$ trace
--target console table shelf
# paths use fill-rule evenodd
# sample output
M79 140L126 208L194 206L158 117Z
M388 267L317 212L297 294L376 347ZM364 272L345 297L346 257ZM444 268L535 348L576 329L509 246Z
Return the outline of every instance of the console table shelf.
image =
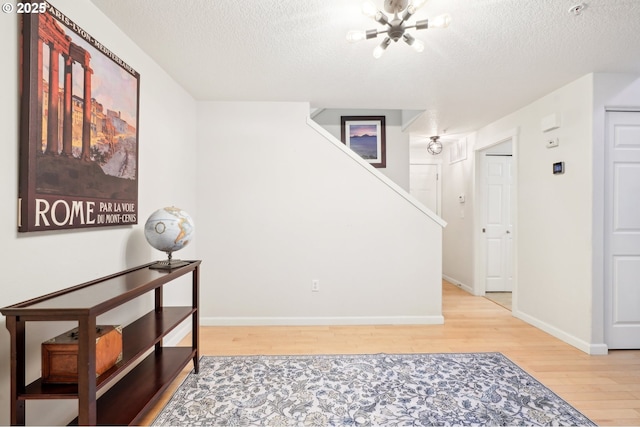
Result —
M121 425L136 424L153 401L154 397L162 393L194 356L194 351L187 347L164 347L161 352L155 352L151 354L122 380L117 383L97 400L97 425ZM79 420L75 419L69 424L77 425Z
M149 269L150 263L54 293L0 309L7 318L6 324L11 336L11 425L25 425L25 401L33 399L78 399L78 417L71 424L94 425L125 425L135 423L189 362L193 361L195 372L199 369L198 320L199 267L201 261L189 261L186 266L170 270ZM26 321L55 321L74 320L78 322L78 384L44 384L40 378L25 386ZM155 295L155 308L122 329L123 356L121 361L98 377L95 376L96 355L95 340L96 317L152 290ZM162 290L164 285L188 273L192 273L192 306L168 307L163 305ZM189 317L192 325L192 347L164 347L161 339ZM109 383L110 389L96 400L97 391ZM139 363L114 384L116 377L135 363Z

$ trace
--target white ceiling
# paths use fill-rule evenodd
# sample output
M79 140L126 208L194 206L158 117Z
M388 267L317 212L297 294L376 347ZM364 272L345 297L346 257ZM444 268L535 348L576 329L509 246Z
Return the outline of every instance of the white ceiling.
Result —
M371 52L383 37L350 45L344 37L349 29L376 29L380 25L360 13L361 0L92 0L104 13L178 82L198 100L285 101L307 101L314 108L404 109L427 111L411 128L412 135L460 134L475 130L590 72L640 73L640 0L585 0L586 8L579 16L568 11L581 0L431 0L414 15L414 19L426 19L448 11L453 18L448 29L409 30L415 37L425 41L425 51L418 54L403 42L392 43L382 58L375 60ZM374 0L379 8L383 8L383 0Z

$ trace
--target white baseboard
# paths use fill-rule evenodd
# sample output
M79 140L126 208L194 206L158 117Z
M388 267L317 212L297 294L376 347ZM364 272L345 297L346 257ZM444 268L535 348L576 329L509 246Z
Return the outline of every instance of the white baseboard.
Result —
M175 346L186 336L191 332L191 317L176 327L173 331L166 336L163 341L163 345L168 346Z
M208 317L200 319L200 326L316 326L339 325L429 325L444 324L444 316L396 316L392 317L335 317L327 318L323 317L305 318L275 317ZM608 346L604 344L591 344L575 337L536 318L518 311L511 311L514 316L540 329L590 355L608 355ZM177 345L191 330L191 322L184 322L165 338L164 344L168 346ZM451 280L445 277L447 281Z
M458 280L452 277L443 274L442 276L445 280L466 291L471 294L474 294L473 289L472 287L464 284Z
M399 316L377 317L206 317L200 319L200 326L316 326L339 325L427 325L444 324L444 318L441 314L440 316Z
M608 352L608 347L605 343L599 344L595 344L589 343L563 331L536 318L514 309L512 311L512 315L536 327L590 355L606 355ZM457 286L473 295L475 295L472 287L466 285L454 278L443 274L442 277L447 281Z
M603 343L601 344L590 344L588 354L593 355L607 355L608 353L608 345Z
M589 343L563 331L536 318L516 310L512 312L513 316L520 319L565 342L590 355L606 355L608 352L608 348L606 344L595 344Z

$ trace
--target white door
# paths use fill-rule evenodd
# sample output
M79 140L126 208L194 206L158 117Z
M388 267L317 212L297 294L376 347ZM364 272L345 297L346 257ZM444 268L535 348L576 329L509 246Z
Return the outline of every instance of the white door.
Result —
M607 117L607 132L605 156L605 341L610 349L640 348L640 112L608 112Z
M485 270L485 291L512 291L512 266L513 262L512 255L512 233L513 229L511 216L512 190L512 157L508 155L485 155L483 164L485 193L484 202L484 222L483 231L486 261Z
M439 173L439 164L410 164L410 194L436 214L440 216Z

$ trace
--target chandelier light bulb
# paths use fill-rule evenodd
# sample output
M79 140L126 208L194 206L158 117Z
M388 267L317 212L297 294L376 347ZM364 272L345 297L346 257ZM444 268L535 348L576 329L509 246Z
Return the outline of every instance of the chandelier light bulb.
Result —
M378 9L372 1L367 1L362 4L362 13L366 16L374 19L378 11Z
M428 28L439 28L443 29L448 27L451 21L451 16L448 14L443 14L428 21Z
M421 52L424 51L424 43L420 40L415 39L414 37L409 34L404 34L403 36L403 40L409 45L417 52Z
M366 39L366 31L353 30L348 32L346 38L348 42L355 43Z
M375 59L379 59L384 54L385 50L386 49L379 45L373 50L373 56Z
M413 43L411 46L415 51L419 53L424 51L425 46L424 44L421 40L415 39Z
M380 45L376 46L376 47L373 52L373 56L377 59L381 57L384 53L392 40L388 37L386 37Z
M421 52L424 51L424 43L420 40L416 39L412 36L409 34L404 34L403 36L403 40L409 45L417 52Z
M409 6L407 8L407 13L408 11L410 15L413 15L419 9L423 6L424 6L427 1L428 0L413 0Z
M412 8L414 12L411 13L413 13L417 10L424 6L428 0L413 0L409 6L410 7Z

